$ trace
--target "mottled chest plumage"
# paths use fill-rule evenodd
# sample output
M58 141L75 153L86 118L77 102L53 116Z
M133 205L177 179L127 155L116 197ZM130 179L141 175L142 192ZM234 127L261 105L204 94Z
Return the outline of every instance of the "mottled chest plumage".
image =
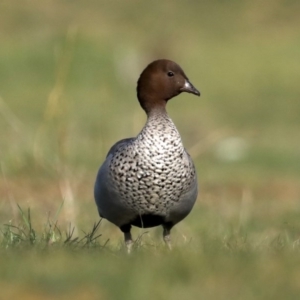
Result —
M188 192L195 180L195 168L189 156L184 149L180 136L173 122L166 116L163 118L158 116L155 118L149 118L147 124L138 136L128 142L123 144L116 150L111 159L109 167L110 177L113 183L113 187L119 195L122 202L131 209L140 214L153 213L166 214L169 208L181 199L181 195Z

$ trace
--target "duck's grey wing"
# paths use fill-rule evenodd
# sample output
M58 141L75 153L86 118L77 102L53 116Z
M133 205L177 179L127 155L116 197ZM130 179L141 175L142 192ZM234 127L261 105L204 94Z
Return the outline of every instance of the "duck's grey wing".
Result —
M94 190L94 195L100 216L107 219L119 227L129 222L128 220L132 219L132 212L128 210L127 206L121 200L119 193L115 189L114 183L109 175L109 168L111 160L114 155L120 148L134 140L134 138L127 138L119 141L112 146L108 152L105 160L99 170L96 180Z
M118 150L117 149L125 143L128 143L132 141L133 140L135 139L133 138L125 138L127 139L123 139L119 141L112 146L107 154L106 158L110 155L116 153L114 152Z

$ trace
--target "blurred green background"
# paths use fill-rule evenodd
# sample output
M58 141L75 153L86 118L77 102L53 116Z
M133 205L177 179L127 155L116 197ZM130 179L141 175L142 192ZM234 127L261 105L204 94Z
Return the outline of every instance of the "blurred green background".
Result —
M147 119L136 99L136 81L143 68L154 59L169 58L182 66L191 81L201 92L200 98L182 94L168 103L168 111L181 134L185 145L195 161L201 188L199 198L192 214L173 230L174 251L170 253L164 249L161 239L161 229L143 230L135 229L133 235L143 237L138 251L131 257L123 256L122 235L117 228L105 221L101 224L100 231L104 240L110 239L105 251L71 253L63 250L46 253L35 250L15 253L10 247L1 252L0 286L5 298L42 299L142 299L298 299L300 291L299 275L300 193L300 30L300 2L295 0L157 1L4 1L0 3L0 159L1 166L0 187L0 224L22 224L16 203L25 209L30 206L33 225L41 235L47 219L53 217L64 200L58 223L62 231L72 223L78 235L90 230L98 218L93 198L93 185L97 170L111 145L121 138L137 135Z

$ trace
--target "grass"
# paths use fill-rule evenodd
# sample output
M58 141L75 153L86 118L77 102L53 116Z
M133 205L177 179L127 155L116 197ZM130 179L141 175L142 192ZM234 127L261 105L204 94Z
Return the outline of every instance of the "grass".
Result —
M261 221L257 229L258 217L252 225L253 220L246 223L240 211L239 226L235 225L236 220L228 216L216 223L215 216L206 207L197 214L201 216L200 223L195 224L198 228L192 239L183 241L175 233L178 239L174 250L170 252L161 242L147 234L140 234L134 246L134 251L131 256L126 255L124 246L113 245L100 234L102 223L95 224L90 233L84 233L82 238L74 237L72 228L62 231L57 224L49 221L41 231L33 228L30 210L24 211L19 207L22 222L17 226L10 224L4 226L2 242L0 251L2 292L3 297L14 297L20 295L26 299L32 297L49 299L54 298L64 299L68 297L79 299L86 297L93 299L119 299L124 296L133 299L156 297L160 299L170 298L179 300L188 293L189 297L198 297L212 299L227 299L232 297L236 299L279 299L287 296L288 299L296 299L299 292L298 278L299 274L298 264L300 247L299 232L299 223L289 215L289 219L295 224L282 224L281 228L270 228L270 218L264 225ZM273 222L273 226L278 222Z
M190 1L189 6L182 2L158 1L146 3L136 1L100 2L41 2L33 0L20 5L17 1L4 1L1 5L0 94L0 299L151 299L299 299L300 176L300 142L299 138L300 92L298 81L300 70L298 55L300 42L298 13L299 1L275 1L262 3L258 1ZM188 95L181 95L169 103L168 110L196 164L200 186L200 196L190 216L174 228L172 235L174 250L168 251L162 241L160 228L146 230L132 229L136 241L132 255L126 255L121 232L105 220L100 222L93 199L93 185L98 167L112 144L122 138L136 135L146 120L135 98L135 88L138 75L148 62L159 57L167 57L180 63L193 83L203 93L199 99Z
M75 228L70 225L68 229L64 234L57 225L57 220L58 214L62 206L60 208L54 218L54 221L48 219L46 224L44 224L44 230L39 233L33 228L30 209L28 207L27 213L23 211L21 207L18 205L19 212L22 219L22 225L18 226L11 224L4 224L4 228L2 232L3 237L2 244L3 249L22 249L30 246L34 246L42 249L46 249L50 245L66 246L71 245L75 247L91 247L101 235L96 235L96 233L102 220L97 223L95 223L90 233L86 233L80 240L78 236L74 237Z

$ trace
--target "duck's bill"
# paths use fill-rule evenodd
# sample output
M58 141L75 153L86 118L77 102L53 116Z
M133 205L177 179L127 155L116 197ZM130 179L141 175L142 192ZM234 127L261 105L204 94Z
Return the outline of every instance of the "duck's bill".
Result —
M200 96L200 92L193 86L189 80L186 80L183 88L181 88L181 92L185 92L194 94L195 95Z

